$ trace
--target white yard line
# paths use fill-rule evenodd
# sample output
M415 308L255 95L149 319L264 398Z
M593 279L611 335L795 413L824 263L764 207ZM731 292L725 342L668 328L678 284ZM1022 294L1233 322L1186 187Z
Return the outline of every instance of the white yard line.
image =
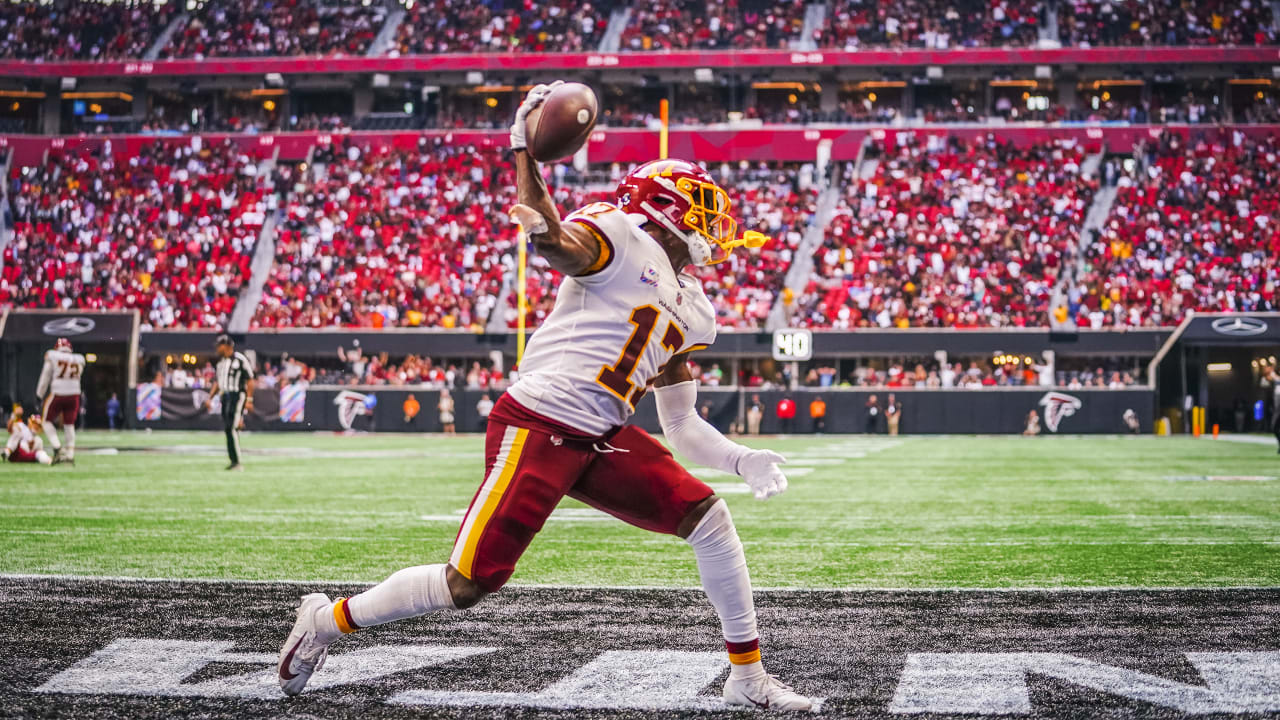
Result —
M960 541L896 541L878 542L819 540L788 541L770 540L743 540L743 546L767 548L888 548L1039 547L1067 547L1080 546L1103 547L1154 546L1280 546L1280 540L1270 539L1212 540L1195 538L1173 538L1131 541L1092 541L1054 540L1047 538L1035 538L1024 540L1005 540L974 542ZM393 533L380 526L367 536L337 536L329 534L259 534L255 533L195 532L184 529L151 529L129 528L0 529L0 535L67 536L161 538L174 537L205 540L302 541L335 541L357 543L381 542L391 539L416 540L422 538L418 532ZM628 545L667 546L677 542L669 536L655 535L651 537L628 539ZM562 538L548 535L538 537L538 544L582 544L582 538ZM601 515L600 521L619 522L606 515ZM450 520L456 524L458 518L454 515Z
M753 588L756 592L835 593L930 593L945 592L966 593L970 592L999 593L1040 592L1046 593L1103 592L1269 591L1280 591L1280 586L1225 585L1221 586L1118 586L1063 586L967 587L957 586L907 587L852 586L844 588L810 588L779 586L760 586ZM54 580L84 582L183 583L263 585L334 586L369 585L378 581L344 580L296 580L292 579L264 580L215 578L152 577L50 573L0 573L0 580ZM629 591L703 591L702 586L685 586L534 583L526 584L514 583L505 586L514 589L589 590Z

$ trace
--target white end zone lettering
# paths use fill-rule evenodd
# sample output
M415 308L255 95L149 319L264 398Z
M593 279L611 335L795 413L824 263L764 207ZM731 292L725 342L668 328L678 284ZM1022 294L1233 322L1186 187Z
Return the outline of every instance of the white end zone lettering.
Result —
M993 715L1028 714L1034 711L1026 681L1029 674L1051 677L1083 687L1192 714L1231 713L1264 713L1280 711L1280 652L1195 652L1185 655L1204 678L1205 686L1192 685L1064 654L1050 653L930 653L909 655L889 711L902 714L932 713Z
M274 669L276 654L232 652L235 643L228 641L203 641L120 639L55 676L33 691L45 693L233 698L267 700L284 699ZM494 652L496 648L419 645L380 645L330 656L323 670L308 687L312 690L371 681L391 674L444 664L476 655ZM248 665L270 665L270 668L194 683L184 683L187 678L214 662Z

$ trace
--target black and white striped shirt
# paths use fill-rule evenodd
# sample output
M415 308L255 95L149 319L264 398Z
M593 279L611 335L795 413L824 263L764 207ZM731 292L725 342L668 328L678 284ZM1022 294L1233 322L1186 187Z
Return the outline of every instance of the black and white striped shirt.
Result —
M216 368L216 376L218 387L222 393L235 392L246 392L248 380L253 377L254 369L253 364L246 355L240 352L234 352L231 357L219 359Z

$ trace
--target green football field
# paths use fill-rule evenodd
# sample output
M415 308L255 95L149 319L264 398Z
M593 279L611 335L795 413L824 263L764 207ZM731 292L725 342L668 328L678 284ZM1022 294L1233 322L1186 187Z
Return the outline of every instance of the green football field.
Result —
M1270 444L1152 437L922 437L806 436L750 440L788 454L791 490L765 503L754 500L733 476L695 468L731 505L758 586L811 588L1198 587L1280 586L1280 459ZM303 434L246 434L247 473L227 474L220 433L120 433L84 432L75 468L0 465L0 573L19 573L191 578L375 581L406 565L445 561L461 517L481 478L483 440L479 437ZM698 584L691 553L680 540L633 529L573 501L565 501L526 554L512 581L523 584L689 586Z

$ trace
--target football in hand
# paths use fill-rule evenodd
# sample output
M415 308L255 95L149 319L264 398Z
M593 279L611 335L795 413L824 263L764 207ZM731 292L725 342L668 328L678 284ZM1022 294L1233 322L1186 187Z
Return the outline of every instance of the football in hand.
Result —
M583 146L595 124L598 114L598 102L595 94L590 87L580 83L566 83L554 89L540 105L529 113L526 118L527 149L534 159L540 162L555 162L571 156Z

